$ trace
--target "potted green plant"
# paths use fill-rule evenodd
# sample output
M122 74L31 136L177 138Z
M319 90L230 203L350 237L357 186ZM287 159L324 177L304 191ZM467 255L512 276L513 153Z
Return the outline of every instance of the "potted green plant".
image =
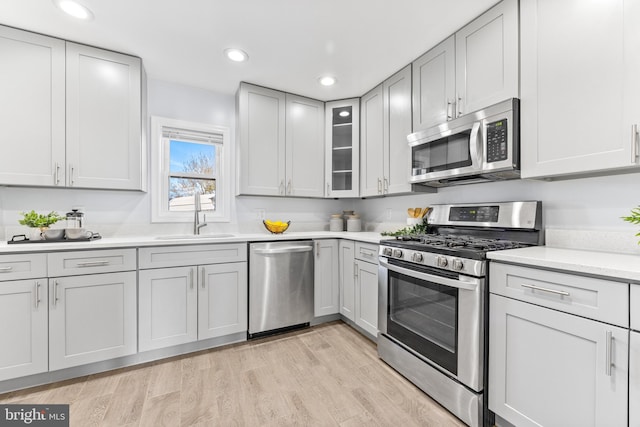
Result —
M47 230L52 225L60 220L66 218L57 214L54 210L47 214L39 214L33 210L29 212L21 212L20 214L23 218L18 222L21 224L31 228L31 230L29 238L37 240L41 238L43 232Z
M637 207L631 210L631 215L622 217L623 220L629 222L633 224L640 224L640 206ZM636 234L636 236L640 236L640 232ZM640 245L640 241L638 241L639 246Z

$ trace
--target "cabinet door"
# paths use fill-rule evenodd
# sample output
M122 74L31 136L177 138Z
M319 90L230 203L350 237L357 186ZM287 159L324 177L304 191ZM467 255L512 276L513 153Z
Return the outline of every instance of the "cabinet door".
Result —
M640 103L636 94L640 92L640 58L637 52L640 45L640 30L637 23L640 19L640 3L635 1L614 0L605 2L585 2L578 0L559 0L551 2L536 0L521 0L521 55L522 59L521 88L521 138L522 178L558 176L637 166L637 142L632 130L640 121Z
M510 98L519 97L519 59L518 4L517 0L504 0L455 33L456 66L457 116L472 112ZM565 26L565 30L571 26Z
M3 149L0 158L0 184L47 186L64 185L65 143L65 46L64 41L6 27L0 26L0 90L1 97L0 108L0 128L3 134Z
M325 108L323 102L286 93L286 173L287 177L286 188L286 195L304 197L323 197L325 192L324 183L324 114Z
M355 260L354 255L355 247L355 243L351 241L340 240L339 245L340 298L340 313L348 319L355 322L355 299L356 295L355 288Z
M67 42L66 50L66 68L66 132L67 186L90 188L125 189L138 190L142 188L143 163L147 159L142 157L143 151L141 111L141 62L139 58Z
M285 93L257 86L241 83L238 93L237 102L238 107L239 169L239 194L276 196L285 194Z
M247 262L210 265L199 267L198 279L200 283L198 298L198 339L204 339L218 337L236 333L246 332L248 325L248 283Z
M360 145L359 130L360 126L359 111L359 98L340 101L328 102L325 106L325 120L326 124L325 133L326 142L325 159L326 197L359 197L359 163Z
M136 319L137 302L136 295L136 272L124 272L81 276L54 278L49 279L49 296L50 300L49 319L49 370L56 370L84 364L102 361L136 353L137 324Z
M413 131L423 130L443 123L454 118L455 98L455 36L452 35L441 43L430 50L412 63L413 118Z
M383 190L384 160L383 156L384 150L384 128L383 87L381 84L361 98L361 157L360 172L361 176L360 181L361 184L360 195L364 197L368 196L383 195Z
M355 266L357 274L356 283L356 302L355 306L356 324L374 337L377 337L378 329L378 265L366 262L357 261Z
M47 286L47 279L38 279L6 282L0 282L0 342L2 346L0 353L0 381L47 371L48 367L48 320L47 303L48 299Z
M140 351L144 351L181 344L197 340L197 302L198 296L197 283L197 267L177 267L149 270L140 270L139 275L139 327L138 338Z
M490 298L489 409L516 426L627 426L629 332L625 329L491 294Z
M640 427L640 407L637 402L640 402L640 332L631 331L630 336L630 350L629 383L630 387L629 392L629 402L631 402L629 409L629 427Z
M338 240L333 239L315 241L314 286L314 314L316 317L339 313L340 309L338 246Z
M411 166L411 153L409 149L407 137L412 131L411 84L411 66L408 65L383 83L383 94L384 116L383 127L384 131L383 138L383 158L384 162L383 193L388 194L406 193L411 191L411 185L409 181L409 173Z

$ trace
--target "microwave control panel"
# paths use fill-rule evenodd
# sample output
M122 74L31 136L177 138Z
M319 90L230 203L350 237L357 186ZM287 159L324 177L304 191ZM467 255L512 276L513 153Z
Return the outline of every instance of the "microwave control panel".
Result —
M505 160L508 158L507 143L507 134L508 136L507 128L508 124L506 119L495 121L486 125L487 145L487 162L490 163Z

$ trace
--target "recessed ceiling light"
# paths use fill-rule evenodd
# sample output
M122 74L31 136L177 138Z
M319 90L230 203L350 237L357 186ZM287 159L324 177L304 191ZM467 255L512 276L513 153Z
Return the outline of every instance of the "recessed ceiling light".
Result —
M324 86L331 86L335 84L337 80L334 77L330 76L322 76L324 77L320 77L319 80L320 84Z
M234 48L229 48L224 50L225 56L232 61L237 62L243 62L248 60L248 54L242 50Z
M94 15L88 8L81 4L75 1L71 0L53 0L54 4L60 9L67 14L75 18L83 20L89 20L93 19Z
M345 110L341 111L339 113L340 118L341 117L348 117L350 115L349 111Z

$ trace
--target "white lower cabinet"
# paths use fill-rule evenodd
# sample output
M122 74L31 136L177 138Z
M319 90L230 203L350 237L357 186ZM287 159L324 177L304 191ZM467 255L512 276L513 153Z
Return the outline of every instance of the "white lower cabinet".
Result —
M133 354L137 351L136 338L137 324L136 271L51 278L49 282L49 370L56 370L89 363L97 362Z
M640 402L640 332L635 331L631 331L630 336L630 349L629 358L630 362L629 369L629 403L629 427L640 427L640 405L637 403Z
M0 336L1 349L0 354L0 381L48 371L48 342L47 279L41 279L0 282Z
M140 270L139 275L139 345L140 351L144 351L181 344L197 340L197 307L196 266L146 270Z
M317 317L339 313L340 299L339 290L339 278L338 239L315 240L314 267L314 316Z
M341 240L339 243L339 260L340 282L340 314L350 320L355 322L355 293L355 260L354 253L356 244L352 241Z
M355 270L357 275L356 284L355 324L373 336L377 338L378 328L378 265L357 260L355 264Z
M515 300L491 293L490 300L489 398L489 408L499 416L516 426L627 426L629 334L627 329Z

